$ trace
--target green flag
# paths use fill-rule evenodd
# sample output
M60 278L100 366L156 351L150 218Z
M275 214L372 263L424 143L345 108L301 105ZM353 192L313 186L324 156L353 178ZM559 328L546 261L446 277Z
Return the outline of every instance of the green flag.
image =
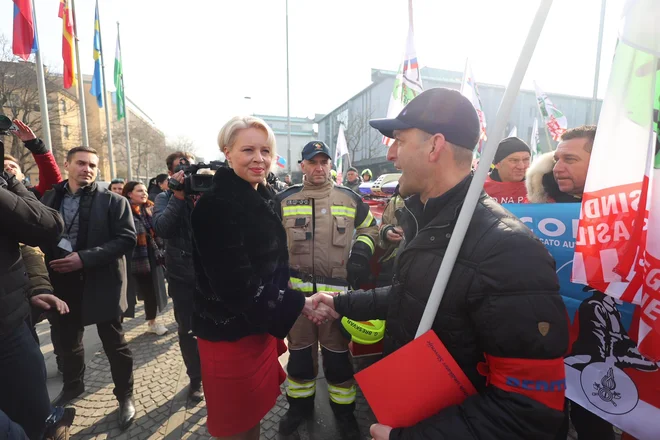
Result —
M120 44L119 35L117 41L115 62L114 69L114 82L116 90L116 99L117 119L120 120L125 117L125 99L123 87L123 73L121 57Z

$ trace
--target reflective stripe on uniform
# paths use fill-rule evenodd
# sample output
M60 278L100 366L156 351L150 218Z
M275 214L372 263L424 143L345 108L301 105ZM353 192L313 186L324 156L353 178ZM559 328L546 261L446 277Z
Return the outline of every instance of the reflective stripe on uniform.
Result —
M287 389L287 396L294 398L301 398L310 397L315 394L316 385L316 381L304 382L300 383L296 382L290 378L287 379L289 383Z
M364 235L360 235L356 240L356 242L360 242L364 243L369 246L370 250L371 248L372 256L375 251L375 245L371 237Z
M306 282L299 278L291 277L290 280L293 289L306 293L313 293L313 283L309 282ZM340 292L345 293L349 290L347 286L341 286L329 284L317 283L317 291L334 292Z
M357 228L358 229L369 227L374 219L374 217L370 210L364 220Z
M343 388L332 385L328 385L328 389L330 398L334 403L339 404L351 404L355 402L356 398L356 386L354 385L348 388Z
M312 206L284 206L283 209L283 217L302 215L313 215Z
M334 216L343 216L348 217L352 219L354 219L356 215L356 209L354 208L342 206L332 206L331 209L331 214Z

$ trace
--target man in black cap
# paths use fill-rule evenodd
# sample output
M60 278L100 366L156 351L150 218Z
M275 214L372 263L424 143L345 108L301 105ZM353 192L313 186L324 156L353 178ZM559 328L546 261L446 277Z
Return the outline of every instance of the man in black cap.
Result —
M554 261L545 248L521 222L482 192L474 212L432 328L478 392L459 404L448 407L410 427L394 428L378 424L371 426L371 435L375 440L426 439L553 440L563 420L565 378L563 356L567 349L568 329L566 309L560 296ZM370 124L384 135L396 139L388 151L388 158L403 173L399 181L401 194L407 196L400 220L404 238L396 259L394 285L367 291L360 290L334 296L319 293L317 301L333 307L339 314L355 320L387 319L383 355L388 355L413 340L472 180L471 166L473 150L479 138L479 119L470 101L454 90L435 87L414 98L395 119L372 120Z
M375 250L378 234L378 227L369 207L357 194L345 187L335 185L330 177L332 164L328 147L321 141L307 143L302 152L301 169L305 177L303 184L293 186L275 196L288 238L292 288L311 296L319 291L346 292L351 284L355 288L370 281L369 261ZM360 436L358 425L354 415L356 392L353 376L353 370L348 353L348 340L343 336L340 321L325 322L318 327L301 315L288 334L288 347L290 354L287 366L288 379L287 394L289 409L280 422L279 431L285 435L291 435L305 419L311 417L314 409L319 345L320 342L331 407L336 417L342 440L358 440Z
M485 192L499 203L525 203L527 192L525 184L525 174L530 165L531 157L531 151L528 145L523 141L516 137L510 137L501 141L493 161L493 168L484 184L484 188Z
M350 167L347 172L346 176L346 180L344 186L359 194L359 187L361 183L361 180L358 174L358 170L354 167Z

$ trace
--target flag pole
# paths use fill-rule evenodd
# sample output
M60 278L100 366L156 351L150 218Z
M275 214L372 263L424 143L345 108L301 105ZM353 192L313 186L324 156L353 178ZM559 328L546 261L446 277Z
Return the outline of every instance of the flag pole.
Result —
M117 39L120 50L119 51L121 59L119 60L121 65L122 71L120 78L122 90L122 103L124 111L125 130L126 140L127 168L127 180L132 180L132 163L128 120L129 114L126 104L126 91L124 82L123 65L123 56L121 50L119 27L120 23L117 21Z
M73 21L74 37L74 44L78 81L78 98L80 110L79 109L81 123L82 145L89 148L89 143L87 123L86 113L85 96L83 76L82 77L79 52L79 44L75 6L75 0L71 0L71 8Z
M46 146L52 151L52 147L50 125L48 109L46 85L45 84L44 69L41 54L41 45L39 44L37 20L34 0L31 0L32 4L33 20L35 31L35 38L37 42L36 60L37 80L39 96L40 109L42 124L41 131L41 135Z
M409 25L410 29L414 32L413 23L413 0L408 0L408 4L409 20Z
M112 136L112 126L110 116L110 106L107 100L106 78L105 73L104 54L102 46L102 39L100 13L99 14L98 22L99 28L99 46L101 66L102 72L101 76L103 91L103 100L105 103L105 113L107 130L108 146L108 158L110 169L111 179L115 179L116 175L115 164L113 155ZM96 0L96 9L98 13L98 0Z
M461 85L460 93L463 94L464 90L463 90L466 80L467 74L468 76L467 70L468 68L469 58L466 57L466 60L462 78ZM481 121L480 123L480 129L481 127Z
M416 334L416 338L422 335L431 329L464 238L489 170L490 166L479 166L475 172L439 270ZM513 107L523 79L549 12L553 0L542 0L529 30L528 35L513 73L506 90L498 111L496 120L493 130L493 136L489 136L482 158L485 163L490 164L493 160L500 140L498 135L504 132L510 114Z
M288 4L288 0L285 0L286 18L286 73L287 115L287 162L288 172L292 172L291 161L291 129L290 108L289 65L289 47Z
M596 57L596 62L594 78L594 85L592 101L591 106L591 123L595 125L597 122L596 117L597 95L598 90L601 56L603 35L605 15L606 9L606 0L602 0L601 6L600 27L599 25L598 43Z

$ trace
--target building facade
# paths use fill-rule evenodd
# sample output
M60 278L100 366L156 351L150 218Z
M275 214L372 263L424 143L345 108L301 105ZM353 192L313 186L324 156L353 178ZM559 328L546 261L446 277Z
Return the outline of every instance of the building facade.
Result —
M287 163L284 169L278 168L285 172L294 174L299 173L299 168L297 164L301 156L303 147L309 142L317 139L317 133L315 129L315 120L309 118L291 117L291 135L290 158L288 152L288 124L286 116L264 115L255 114L254 116L261 118L270 126L275 135L278 154L286 159Z
M368 125L369 119L386 117L391 94L393 89L396 72L372 69L371 75L372 83L360 92L327 114L317 116L319 139L323 141L334 151L340 123L344 125L352 164L360 169L369 168L377 175L386 172L393 172L394 168L386 159L387 148L382 144L382 135ZM504 133L493 133L492 129L505 87L497 85L479 84L479 90L487 124L487 135L505 138L513 127L517 127L518 137L529 143L535 118L539 118L539 135L543 151L549 151L555 145L546 134L540 116L534 90L521 90L511 113L508 125ZM555 94L548 94L554 105L566 115L570 127L590 123L592 98ZM421 71L424 89L443 87L460 90L462 72L425 67ZM596 111L598 116L602 103L599 99Z

